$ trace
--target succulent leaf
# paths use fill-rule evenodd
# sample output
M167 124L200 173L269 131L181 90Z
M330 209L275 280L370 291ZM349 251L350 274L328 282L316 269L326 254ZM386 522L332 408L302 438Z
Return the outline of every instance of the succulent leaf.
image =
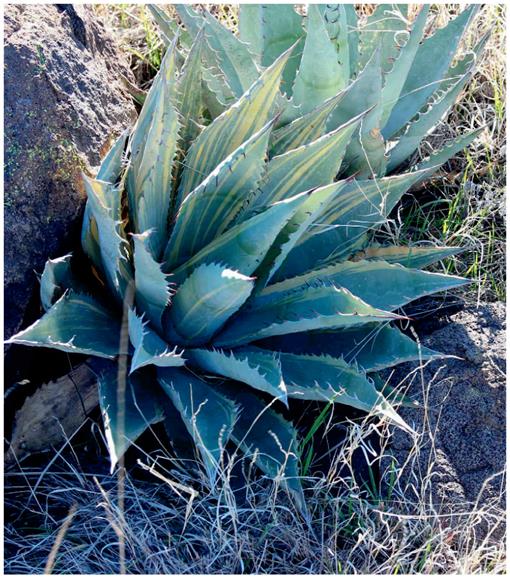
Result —
M135 293L137 306L147 316L157 329L162 329L162 316L164 311L170 300L171 290L170 276L164 274L161 268L161 264L154 259L148 245L148 241L150 237L151 232L146 232L142 234L133 234L134 248L133 258L135 273Z
M116 464L133 442L150 426L164 419L163 403L164 399L156 384L138 375L133 375L126 379L123 385L119 384L118 367L114 364L108 364L98 377L99 393L99 401L104 424L111 465L111 472L113 472Z
M134 348L134 352L131 361L130 374L142 367L149 365L154 365L162 367L176 367L184 365L185 361L182 357L182 351L178 352L177 345L171 350L168 344L159 337L155 332L151 330L147 323L130 308L128 316L129 337Z
M165 321L165 333L171 341L185 343L191 345L200 345L207 342L242 305L248 298L253 288L254 279L215 263L198 266L178 289L172 301L172 306Z
M353 261L364 260L382 260L392 264L397 264L416 269L421 269L436 262L457 254L464 250L460 247L447 247L423 246L395 246L391 245L383 246L376 246L372 245L354 256Z
M302 114L309 112L321 104L327 99L334 96L345 87L346 75L338 61L336 50L329 38L325 23L318 5L309 4L306 22L306 29L307 33L300 65L294 82L292 100L294 105L298 106Z
M280 363L275 354L256 348L245 347L231 350L215 349L191 349L186 352L190 363L205 371L244 383L254 388L267 393L287 404L287 390L282 375Z
M186 427L202 456L210 481L215 482L224 449L231 435L233 426L237 416L237 408L232 401L220 393L217 388L196 377L189 372L175 368L158 368L158 381L179 412Z
M371 306L344 288L332 285L306 286L297 286L297 291L279 292L273 291L271 300L266 298L267 293L262 297L256 297L245 309L242 316L235 319L235 323L228 324L225 328L214 340L215 345L234 347L272 336L327 328L340 329L370 322L382 322L399 318L399 316Z
M6 343L15 343L39 347L47 347L67 352L87 354L105 358L114 358L119 354L120 332L120 321L112 312L90 296L67 291L42 317L33 324L10 338Z
M56 259L50 259L46 262L44 270L40 280L40 299L45 311L48 311L52 306L64 293L68 289L72 288L77 289L77 284L71 269L71 253Z
M383 130L383 137L388 139L398 132L425 104L431 95L437 90L442 79L455 55L458 44L463 34L479 7L474 4L467 8L458 16L425 40L420 44L412 65L409 70L400 98L394 106L390 116Z
M231 153L269 122L278 90L282 71L290 55L291 49L279 57L271 67L267 68L241 98L203 130L191 146L186 156L185 164L179 189L179 198L184 198L213 170Z
M250 195L257 187L264 170L269 136L272 122L270 122L235 150L190 193L181 203L174 227L165 252L165 260L169 268L177 267L194 255L226 230L234 218L242 209ZM189 231L193 231L193 235L190 239Z

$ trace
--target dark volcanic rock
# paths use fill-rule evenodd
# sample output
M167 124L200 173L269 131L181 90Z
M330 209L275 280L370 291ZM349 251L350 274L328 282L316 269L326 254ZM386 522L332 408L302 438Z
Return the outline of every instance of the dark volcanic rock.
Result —
M6 339L19 329L23 322L33 321L25 311L37 284L37 273L41 273L47 257L56 257L72 249L79 239L79 221L85 200L80 175L82 171L93 172L112 139L133 122L136 115L131 99L123 93L119 78L119 71L129 77L130 73L116 47L94 15L90 7L66 5L7 5L5 9L5 64L4 68L5 94L4 172L5 176L5 332Z

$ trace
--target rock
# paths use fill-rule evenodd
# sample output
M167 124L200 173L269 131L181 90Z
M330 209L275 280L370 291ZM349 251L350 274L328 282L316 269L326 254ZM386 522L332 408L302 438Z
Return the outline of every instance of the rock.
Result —
M67 5L10 5L5 6L5 39L4 62L5 97L4 111L5 181L5 338L11 336L25 323L33 321L38 313L27 319L26 308L37 285L37 273L41 273L47 258L59 256L77 246L79 237L79 223L84 204L84 193L80 176L82 171L92 173L112 140L136 119L136 111L119 78L119 72L132 79L127 66L112 40L95 17L91 7Z
M418 432L423 434L420 440L421 448L415 459L410 460L407 474L410 480L428 480L433 501L442 512L457 512L456 523L463 523L459 511L465 512L472 508L493 507L505 512L504 479L506 449L505 392L506 377L505 348L505 307L502 302L467 309L451 317L451 323L422 339L423 344L436 350L462 358L436 361L425 366L420 378L420 372L412 373L413 365L400 366L392 375L393 383L408 387L408 395L427 409L401 409L400 414ZM416 442L404 432L397 430L393 433L392 454L403 465L412 452L416 452ZM488 528L480 524L479 530L483 536ZM426 477L431 462L433 475ZM427 432L433 433L433 444Z

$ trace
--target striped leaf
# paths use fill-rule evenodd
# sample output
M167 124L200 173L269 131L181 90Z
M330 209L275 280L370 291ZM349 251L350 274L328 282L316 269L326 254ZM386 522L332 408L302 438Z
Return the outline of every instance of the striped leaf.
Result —
M247 208L249 215L271 204L301 192L317 187L327 185L333 181L340 167L343 156L353 133L361 121L361 116L358 116L331 132L310 143L275 157L267 165L267 175L260 187L260 191L252 206Z
M290 55L290 50L279 57L272 66L265 70L245 94L241 98L203 130L191 146L186 156L185 164L179 189L179 198L184 198L213 170L230 154L264 126L268 123L271 118L273 106L279 87L282 71Z
M342 358L346 363L361 366L365 372L374 372L406 362L441 358L446 356L423 346L421 346L396 328L388 324L370 324L348 330L305 333L296 334L291 336L279 336L265 340L259 345L277 351L305 355L326 355L337 359ZM289 387L289 397L292 391Z
M253 287L253 279L218 264L214 263L202 265L195 269L179 288L172 301L172 305L165 323L165 333L171 341L193 345L199 345L207 342L242 305L250 295Z
M340 92L339 94L327 100L307 114L298 118L276 130L272 131L270 139L270 156L282 155L284 153L310 143L324 135L328 117L344 96L344 92Z
M6 342L38 347L46 347L72 353L78 353L113 359L119 354L120 334L120 321L111 311L89 296L67 291L43 316L32 325L13 336Z
M205 263L224 263L229 267L239 271L245 275L251 275L260 263L278 235L299 208L306 200L308 193L303 193L289 199L276 203L261 213L233 227L201 250L195 256L178 268L173 271L174 279L177 283L181 282L198 266Z
M436 169L427 169L431 172L417 173L409 173L380 179L360 181L355 180L347 184L340 195L334 198L318 221L311 226L300 239L275 276L275 280L285 279L316 268L322 263L333 259L339 260L347 257L360 249L359 240L364 241L366 232L385 221L389 213L408 189L423 176L431 173Z
M414 116L426 103L431 95L437 90L455 55L460 39L479 7L474 4L467 8L458 16L426 39L420 44L412 65L409 70L400 98L393 108L390 116L383 130L383 135L387 140L394 135L410 121Z
M175 268L191 257L226 230L233 219L241 209L252 191L257 188L264 168L268 142L272 122L270 122L234 151L189 194L182 203L176 218L176 222L165 253L165 260L168 268Z
M273 299L257 298L243 310L243 314L239 316L222 331L214 340L215 345L223 347L234 347L268 337L320 329L349 327L371 322L381 322L399 318L394 314L372 307L344 288L330 285L308 286L290 292L272 293Z
M455 255L464 250L462 247L437 247L428 245L420 246L397 246L390 245L386 246L371 246L352 257L354 261L363 260L382 260L392 264L399 264L409 268L421 269L446 258Z
M450 289L463 285L469 281L459 277L434 273L408 268L398 264L390 264L383 261L342 261L274 284L267 287L257 295L252 304L254 308L265 306L273 301L287 297L291 298L297 290L303 290L313 282L333 283L341 286L372 306L387 311L392 311L410 302L423 296Z

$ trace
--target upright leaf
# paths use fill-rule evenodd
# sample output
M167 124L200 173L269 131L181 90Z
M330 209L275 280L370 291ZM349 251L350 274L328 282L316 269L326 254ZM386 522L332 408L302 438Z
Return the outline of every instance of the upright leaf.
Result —
M266 69L243 96L202 131L190 148L186 156L185 165L179 190L179 198L184 198L213 170L231 153L269 122L272 112L274 102L279 91L279 85L282 71L290 55L290 50L279 57L272 66Z
M51 307L64 293L68 289L72 288L77 289L77 283L71 269L71 253L56 259L48 259L45 266L40 282L40 299L45 311L48 311Z
M145 313L156 328L161 329L162 316L165 309L170 300L171 292L171 288L170 277L164 274L161 268L161 264L154 259L148 245L148 241L150 237L150 232L146 232L138 235L133 234L134 246L135 291L136 303L140 310Z
M117 365L111 364L99 374L99 401L104 424L112 472L119 460L142 433L152 425L163 420L164 415L162 402L163 398L156 384L137 375L129 376L124 384L119 383Z
M242 208L250 194L257 188L264 168L269 136L272 123L268 123L248 140L235 150L184 199L179 209L174 227L165 252L165 260L168 267L176 267L191 257L215 238L225 232L233 219Z
M309 4L306 26L306 38L300 65L294 82L292 99L294 104L298 106L302 114L309 112L326 100L332 97L345 87L345 75L338 61L336 50L330 40L323 17L317 5Z

